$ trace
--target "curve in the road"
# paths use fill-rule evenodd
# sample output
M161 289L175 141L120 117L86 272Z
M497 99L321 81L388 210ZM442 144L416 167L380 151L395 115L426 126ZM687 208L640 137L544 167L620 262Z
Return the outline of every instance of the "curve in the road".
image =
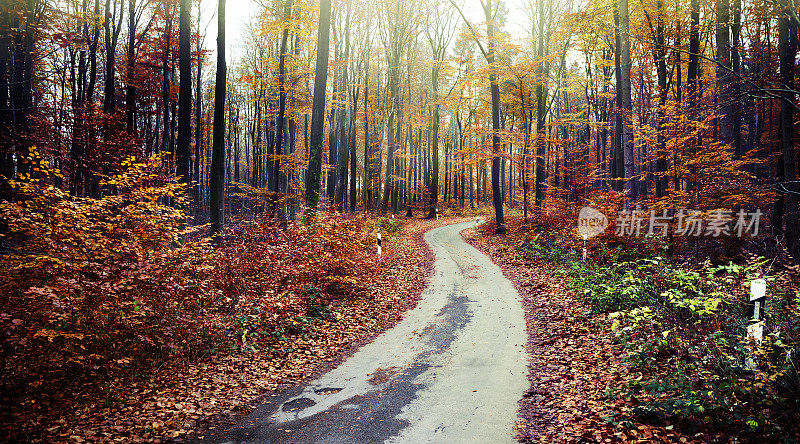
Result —
M525 323L518 293L496 265L462 239L459 232L475 223L470 222L435 228L424 235L436 255L435 272L415 309L408 312L400 323L363 347L338 367L304 386L286 392L270 403L259 408L220 442L319 443L418 443L431 442L454 443L490 443L513 442L518 402L527 386L527 358L525 352Z

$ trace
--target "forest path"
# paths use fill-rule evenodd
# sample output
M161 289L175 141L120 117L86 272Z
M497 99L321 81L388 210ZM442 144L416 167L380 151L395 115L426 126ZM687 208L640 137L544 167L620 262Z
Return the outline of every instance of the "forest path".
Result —
M435 271L416 308L406 313L400 323L360 349L335 369L303 386L288 390L259 408L218 442L323 443L421 443L425 442L462 443L513 442L519 400L528 387L525 322L519 296L512 284L489 258L463 240L459 232L475 224L468 222L432 229L424 235L436 256Z

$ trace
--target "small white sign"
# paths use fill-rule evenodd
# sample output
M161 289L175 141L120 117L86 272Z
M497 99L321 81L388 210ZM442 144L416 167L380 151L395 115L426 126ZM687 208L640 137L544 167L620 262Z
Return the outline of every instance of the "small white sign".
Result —
M750 282L750 301L752 301L765 297L766 291L766 279L756 279Z

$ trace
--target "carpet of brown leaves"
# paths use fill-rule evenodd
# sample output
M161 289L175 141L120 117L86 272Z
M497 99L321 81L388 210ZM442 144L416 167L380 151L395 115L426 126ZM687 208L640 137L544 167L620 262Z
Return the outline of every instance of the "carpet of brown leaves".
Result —
M529 375L531 386L520 401L520 411L517 426L517 438L522 442L694 442L698 437L685 437L665 428L625 421L626 415L635 403L633 398L612 399L605 394L607 389L624 387L625 381L638 376L631 373L620 360L623 351L602 328L604 320L601 316L589 317L587 308L574 297L564 283L557 280L544 265L530 263L514 246L513 233L507 237L490 235L492 227L487 224L477 229L467 229L462 234L467 241L486 254L503 269L504 275L513 282L522 298L528 331Z
M384 242L384 252L379 271L366 284L366 297L343 298L332 307L339 317L339 322L325 322L314 335L294 335L287 337L282 355L246 348L234 353L221 354L203 362L177 362L158 370L150 375L123 381L115 381L105 390L107 398L78 402L73 408L54 412L55 418L46 418L50 426L40 434L28 436L31 441L62 442L145 442L186 441L200 438L205 431L232 421L247 413L271 392L304 381L337 365L358 348L398 322L403 312L415 306L433 265L433 254L421 236L430 228L469 219L448 218L439 220L407 220L400 236ZM18 424L17 427L36 429L36 424Z

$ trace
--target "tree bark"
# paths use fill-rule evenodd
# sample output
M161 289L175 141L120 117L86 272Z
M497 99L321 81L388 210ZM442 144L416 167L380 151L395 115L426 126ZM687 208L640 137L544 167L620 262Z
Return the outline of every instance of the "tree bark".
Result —
M308 222L315 212L318 204L321 174L325 111L325 89L327 81L327 77L331 7L331 0L320 0L320 15L317 40L317 54L315 72L315 79L312 109L311 140L310 139L308 177L305 200L304 222Z
M800 216L798 212L800 189L797 182L797 154L793 140L794 110L794 102L797 95L793 92L794 86L794 72L798 41L797 28L793 26L785 11L778 20L779 40L778 44L780 69L780 77L782 81L780 127L784 179L783 208L785 227L786 242L789 252L796 263L800 262ZM781 6L788 8L787 0L781 0ZM773 222L780 225L780 219Z
M135 75L136 26L137 24L136 15L136 0L129 0L129 28L127 74L126 97L126 117L128 130L135 135L136 131L135 118L136 105L135 107L136 96Z
M621 49L620 56L621 78L621 88L622 102L623 126L622 130L625 182L625 188L627 195L627 201L631 203L637 199L638 189L635 179L635 168L633 134L631 90L631 68L629 22L628 0L619 0Z
M492 163L492 184L493 204L495 212L496 225L495 232L498 234L505 234L506 230L504 218L504 212L500 187L501 142L500 137L500 94L497 74L491 71L489 76L492 107L492 152L493 156ZM485 3L482 1L485 17L487 21L487 32L488 44L487 61L490 66L494 64L495 58L495 27L494 23L495 17L492 11L492 1L488 0Z
M717 96L719 113L719 140L729 148L733 147L734 141L732 111L733 106L731 92L731 63L730 54L731 50L730 41L730 13L728 0L716 0L717 25L716 30L716 57L717 61L716 76L718 92Z
M286 87L286 56L289 31L289 24L292 14L293 0L286 0L284 5L283 18L285 22L282 34L280 47L278 77L279 95L279 106L276 125L276 133L273 164L274 174L271 186L273 193L273 214L277 217L282 217L282 212L280 209L279 199L281 176L281 156L285 154L284 139L284 134L286 130L286 102L287 98Z
M179 66L180 76L179 80L178 117L178 132L176 150L176 172L182 182L188 184L190 180L190 158L189 153L191 136L192 89L191 70L191 0L180 0L179 37Z
M212 235L218 235L221 231L224 220L224 188L225 134L225 112L224 108L226 92L227 69L225 51L225 16L226 0L218 0L218 24L217 47L217 67L215 83L213 138L209 191L211 230Z

